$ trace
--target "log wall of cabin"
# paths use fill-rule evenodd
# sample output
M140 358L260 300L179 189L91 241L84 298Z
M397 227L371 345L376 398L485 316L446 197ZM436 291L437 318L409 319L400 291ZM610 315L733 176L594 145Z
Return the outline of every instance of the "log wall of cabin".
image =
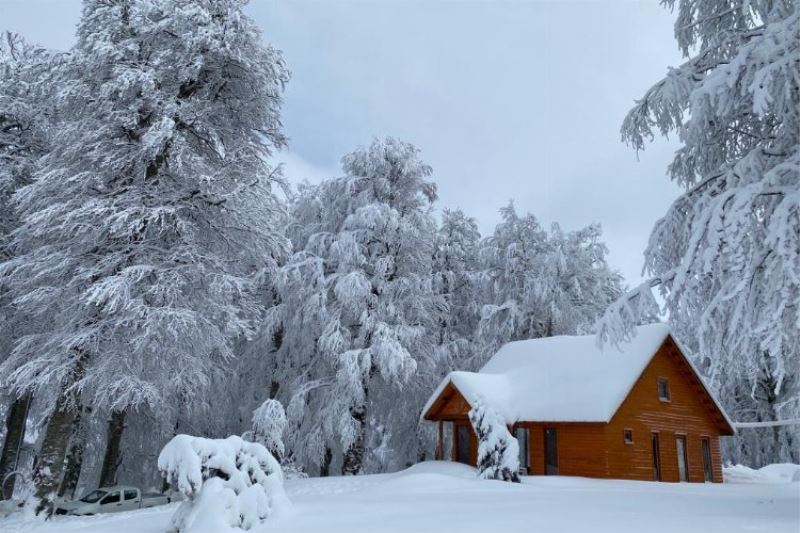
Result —
M676 437L681 435L686 437L689 482L704 482L704 468L701 439L707 437L711 447L713 481L722 482L722 474L719 438L722 421L711 401L672 341L668 339L652 359L606 428L606 448L608 452L609 477L625 479L654 480L653 456L651 436L655 431L659 437L662 481L678 482L679 478ZM662 377L669 381L670 401L659 400L658 379ZM624 442L624 429L631 429L634 443L630 444Z
M529 467L528 474L533 475L545 475L545 428L552 428L556 429L557 447L558 475L565 475L595 477L607 477L606 444L605 424L599 423L518 423L515 427L526 427L529 432Z

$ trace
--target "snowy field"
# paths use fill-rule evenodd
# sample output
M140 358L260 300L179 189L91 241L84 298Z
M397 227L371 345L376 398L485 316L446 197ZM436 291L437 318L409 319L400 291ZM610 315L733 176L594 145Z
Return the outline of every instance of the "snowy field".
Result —
M294 504L292 516L271 521L255 531L266 533L301 533L460 532L569 532L649 532L690 533L734 532L797 533L800 529L800 484L780 475L768 475L741 468L736 471L736 482L712 485L635 482L562 477L528 477L520 484L476 480L472 469L456 463L423 463L401 473L342 478L337 477L287 481L287 491ZM11 517L0 522L0 531L7 533L37 532L134 533L164 533L177 503L159 508L96 517L57 517L45 523Z

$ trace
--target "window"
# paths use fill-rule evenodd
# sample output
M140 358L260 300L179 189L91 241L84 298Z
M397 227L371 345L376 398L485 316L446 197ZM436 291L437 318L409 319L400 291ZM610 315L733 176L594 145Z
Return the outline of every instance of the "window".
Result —
M519 446L519 456L520 470L527 474L529 467L529 429L522 427L516 427L514 431L514 435L518 442Z
M107 494L106 491L104 491L97 489L83 496L80 500L81 502L90 503L94 503L101 499L101 498Z
M554 428L545 428L544 433L545 439L544 446L545 468L545 475L559 475L558 465L557 430Z
M461 463L466 464L470 464L470 429L467 425L461 424L456 426L456 460Z
M628 428L624 429L624 442L627 444L633 444L633 434L632 429L626 429Z
M137 491L135 490L125 490L124 493L124 499L127 500L132 500L136 499L137 495Z
M659 434L655 432L651 434L652 451L653 461L653 472L655 481L661 481L662 478L661 473L660 450L659 439Z
M107 504L120 502L120 494L119 490L109 494L99 503L103 504Z
M669 383L667 378L660 377L658 380L658 393L660 401L670 401L670 396Z
M679 481L684 482L688 482L688 465L686 443L686 437L681 435L676 437L676 448L678 464L678 469Z

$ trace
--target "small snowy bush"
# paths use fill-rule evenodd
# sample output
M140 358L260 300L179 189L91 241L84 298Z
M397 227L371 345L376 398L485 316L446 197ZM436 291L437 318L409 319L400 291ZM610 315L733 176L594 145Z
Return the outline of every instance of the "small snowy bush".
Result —
M469 418L478 438L478 474L480 478L515 482L519 482L519 446L517 441L510 433L504 420L497 411L485 402L482 398L478 398L469 413Z
M194 531L227 531L233 528L250 529L269 517L288 509L291 505L283 489L283 475L279 464L264 446L258 443L248 442L237 436L231 436L225 439L210 439L177 434L164 448L158 457L158 468L174 488L186 497L172 518L170 533L184 533Z
M252 422L253 426L253 440L265 446L270 452L274 456L278 459L282 459L285 452L283 437L287 427L287 419L285 411L282 405L279 401L272 399L268 399L257 408L253 412Z

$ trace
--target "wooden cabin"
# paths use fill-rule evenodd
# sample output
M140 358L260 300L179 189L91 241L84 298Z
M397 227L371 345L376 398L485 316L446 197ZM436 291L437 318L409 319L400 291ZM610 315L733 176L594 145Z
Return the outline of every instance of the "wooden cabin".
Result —
M512 342L503 346L479 372L451 372L436 389L423 410L423 420L439 422L438 459L445 456L442 446L445 424L452 432L451 460L473 465L477 463L477 439L468 418L471 402L480 397L503 416L519 443L521 470L530 475L563 475L642 480L704 482L722 482L722 474L719 437L735 434L733 424L664 324L640 326L631 341L616 348L608 346L601 351L594 336L568 336Z

